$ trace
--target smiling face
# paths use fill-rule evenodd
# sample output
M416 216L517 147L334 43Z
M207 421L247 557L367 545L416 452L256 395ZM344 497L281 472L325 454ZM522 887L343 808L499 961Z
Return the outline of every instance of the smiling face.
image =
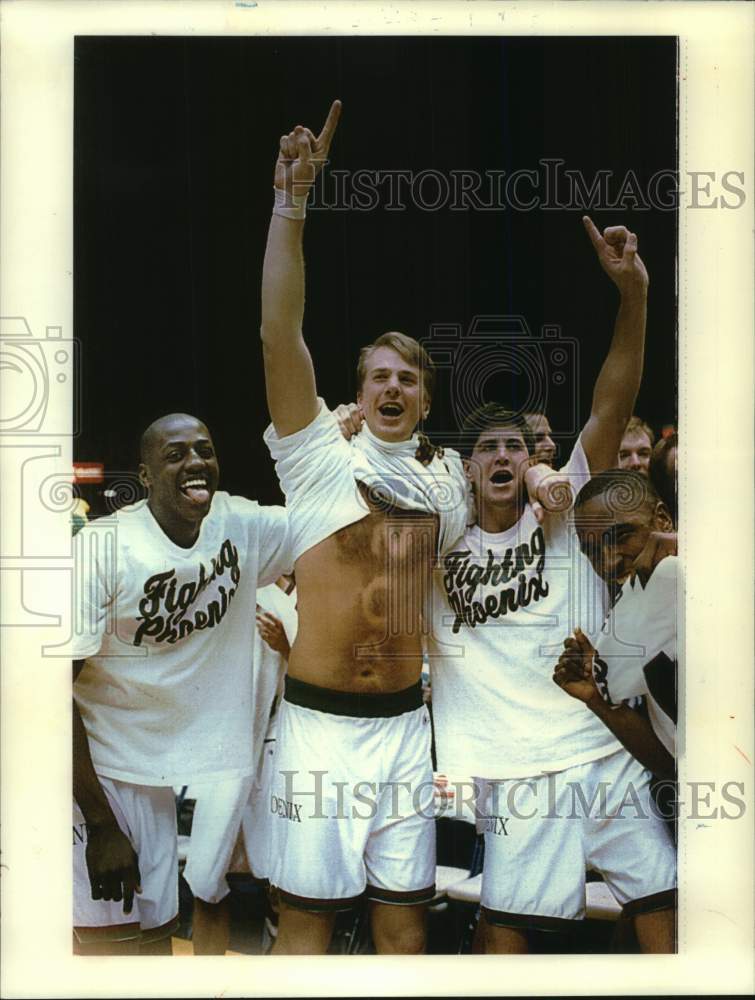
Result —
M412 435L419 420L429 412L429 402L423 389L420 369L410 364L393 348L382 346L371 351L366 361L364 377L357 398L368 426L376 437L389 442L408 440Z
M139 468L140 479L149 491L148 504L155 518L167 535L178 544L185 547L192 545L197 538L202 521L209 511L219 478L219 469L211 437L205 425L193 417L182 414L173 414L156 421L145 433L142 444L142 462Z
M621 584L630 576L634 561L644 547L652 531L672 531L673 527L666 508L661 502L640 504L634 511L614 510L605 492L593 497L578 507L575 513L575 526L582 551L589 559L595 571L610 587Z
M652 444L648 436L643 431L636 429L625 434L620 443L618 468L634 471L645 476L649 476L649 465L652 452Z
M517 520L523 508L525 495L524 475L530 465L530 458L522 430L514 426L494 426L481 432L476 442L471 455L465 464L468 479L472 482L478 504L478 520L485 531L503 531Z

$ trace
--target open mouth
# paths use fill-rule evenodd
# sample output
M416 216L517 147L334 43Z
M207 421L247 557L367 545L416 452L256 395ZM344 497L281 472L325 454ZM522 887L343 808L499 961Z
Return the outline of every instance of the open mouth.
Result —
M490 481L495 485L504 485L513 481L513 476L511 472L503 470L499 470L490 477Z
M379 411L382 416L392 418L400 417L404 412L402 407L396 403L386 403L379 407Z
M203 504L209 502L210 494L208 483L206 478L202 477L194 477L184 482L180 487L182 493L194 503Z

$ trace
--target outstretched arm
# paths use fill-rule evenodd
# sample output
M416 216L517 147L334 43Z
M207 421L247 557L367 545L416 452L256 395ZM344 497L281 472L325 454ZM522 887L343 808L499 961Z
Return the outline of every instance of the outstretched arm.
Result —
M606 228L602 235L586 215L583 222L601 265L619 290L621 298L609 352L596 381L590 417L582 432L582 442L592 475L616 466L621 437L632 413L641 381L643 365L648 279L647 271L637 252L637 236L622 226Z
M320 135L315 137L309 129L299 126L280 139L280 148L274 176L276 203L271 220L263 265L262 286L262 323L261 327L268 408L278 436L289 435L310 423L317 413L315 376L311 357L302 335L304 304L303 211L307 196L318 172L324 165L340 113L340 101L334 101Z

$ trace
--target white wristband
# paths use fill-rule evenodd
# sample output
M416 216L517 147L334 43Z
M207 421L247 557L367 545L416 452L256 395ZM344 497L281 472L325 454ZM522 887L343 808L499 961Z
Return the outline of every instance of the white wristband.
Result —
M308 194L296 194L274 187L274 201L273 214L282 216L291 219L304 219L306 214L306 205Z

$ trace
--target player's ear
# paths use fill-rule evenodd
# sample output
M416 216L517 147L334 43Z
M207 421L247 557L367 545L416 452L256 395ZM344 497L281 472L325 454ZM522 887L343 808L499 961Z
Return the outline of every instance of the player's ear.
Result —
M148 468L144 463L140 463L138 470L138 477L143 486L147 489L149 489L151 485L151 479Z
M462 458L462 463L465 475L467 479L472 485L474 487L478 478L476 474L477 465L470 458Z
M667 507L661 500L656 505L654 516L657 530L664 532L674 532L673 521Z

